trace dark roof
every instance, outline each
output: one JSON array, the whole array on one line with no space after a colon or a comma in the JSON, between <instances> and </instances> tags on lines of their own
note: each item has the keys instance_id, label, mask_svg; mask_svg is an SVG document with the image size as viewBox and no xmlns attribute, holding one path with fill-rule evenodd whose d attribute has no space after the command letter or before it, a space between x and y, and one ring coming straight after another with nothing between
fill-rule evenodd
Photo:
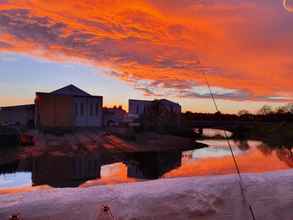
<instances>
[{"instance_id":1,"label":"dark roof","mask_svg":"<svg viewBox=\"0 0 293 220\"><path fill-rule=\"evenodd\" d=\"M152 100L148 100L134 99L130 99L127 101L132 102L141 102L150 103L154 101Z\"/></svg>"},{"instance_id":2,"label":"dark roof","mask_svg":"<svg viewBox=\"0 0 293 220\"><path fill-rule=\"evenodd\" d=\"M167 99L156 99L153 101L164 102L162 103L167 103L175 105L179 105L180 107L180 104Z\"/></svg>"},{"instance_id":3,"label":"dark roof","mask_svg":"<svg viewBox=\"0 0 293 220\"><path fill-rule=\"evenodd\" d=\"M65 95L82 96L91 96L90 94L82 90L74 85L70 84L72 85L69 85L54 91L49 94L61 95Z\"/></svg>"},{"instance_id":4,"label":"dark roof","mask_svg":"<svg viewBox=\"0 0 293 220\"><path fill-rule=\"evenodd\" d=\"M129 99L129 102L133 102L138 101L136 102L151 103L157 102L162 103L168 103L174 105L179 105L180 107L180 104L167 99L162 99L146 100L141 100L133 99Z\"/></svg>"},{"instance_id":5,"label":"dark roof","mask_svg":"<svg viewBox=\"0 0 293 220\"><path fill-rule=\"evenodd\" d=\"M25 104L27 105L22 105L8 106L4 106L0 107L0 110L4 110L17 109L33 109L35 105L33 104Z\"/></svg>"}]
</instances>

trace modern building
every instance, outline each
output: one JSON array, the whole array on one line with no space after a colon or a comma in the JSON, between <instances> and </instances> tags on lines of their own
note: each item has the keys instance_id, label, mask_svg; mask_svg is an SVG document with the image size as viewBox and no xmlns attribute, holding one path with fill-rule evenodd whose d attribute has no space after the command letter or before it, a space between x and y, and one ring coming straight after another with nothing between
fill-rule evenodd
<instances>
[{"instance_id":1,"label":"modern building","mask_svg":"<svg viewBox=\"0 0 293 220\"><path fill-rule=\"evenodd\" d=\"M0 107L0 125L12 125L27 126L32 127L34 124L34 105L32 104L30 105L24 105L14 106L4 107Z\"/></svg>"},{"instance_id":2,"label":"modern building","mask_svg":"<svg viewBox=\"0 0 293 220\"><path fill-rule=\"evenodd\" d=\"M37 128L45 129L56 128L63 128L88 127L103 127L103 96L94 96L80 89L73 85L70 85L49 93L37 92L35 102L35 123Z\"/></svg>"},{"instance_id":3,"label":"modern building","mask_svg":"<svg viewBox=\"0 0 293 220\"><path fill-rule=\"evenodd\" d=\"M138 100L130 99L129 102L129 113L130 115L134 115L141 116L155 106L153 105L156 104L160 106L160 108L164 109L167 111L180 114L181 112L181 107L179 104L166 99L158 99L150 101L144 100Z\"/></svg>"},{"instance_id":4,"label":"modern building","mask_svg":"<svg viewBox=\"0 0 293 220\"><path fill-rule=\"evenodd\" d=\"M131 125L133 122L138 123L134 125L141 127L145 130L154 131L165 132L178 129L181 125L181 107L179 104L166 99L157 99L152 101L136 100L129 100L129 113L128 117L130 122L132 120L129 124Z\"/></svg>"},{"instance_id":5,"label":"modern building","mask_svg":"<svg viewBox=\"0 0 293 220\"><path fill-rule=\"evenodd\" d=\"M131 115L135 115L139 116L145 113L145 112L147 108L147 107L151 105L152 101L146 100L141 100L129 99L128 104L128 113Z\"/></svg>"},{"instance_id":6,"label":"modern building","mask_svg":"<svg viewBox=\"0 0 293 220\"><path fill-rule=\"evenodd\" d=\"M150 101L146 100L141 100L129 99L129 110L128 114L121 108L103 108L103 96L94 96L73 85L72 84L52 92L36 92L35 104L0 108L0 125L16 125L34 127L43 130L60 128L61 129L70 129L82 127L90 127L99 128L105 126L122 124L120 122L133 126L140 126L142 121L148 127L158 127L168 125L172 123L180 126L181 108L179 104L166 99L158 99Z\"/></svg>"},{"instance_id":7,"label":"modern building","mask_svg":"<svg viewBox=\"0 0 293 220\"><path fill-rule=\"evenodd\" d=\"M154 100L153 103L157 103L160 107L162 109L171 113L180 114L182 110L181 105L179 104L166 99L161 99L157 100Z\"/></svg>"}]
</instances>

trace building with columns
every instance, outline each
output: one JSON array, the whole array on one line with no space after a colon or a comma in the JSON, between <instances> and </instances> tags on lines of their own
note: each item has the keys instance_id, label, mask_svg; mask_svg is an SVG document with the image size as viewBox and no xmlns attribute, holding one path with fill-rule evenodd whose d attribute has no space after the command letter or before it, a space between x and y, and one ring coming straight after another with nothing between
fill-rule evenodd
<instances>
[{"instance_id":1,"label":"building with columns","mask_svg":"<svg viewBox=\"0 0 293 220\"><path fill-rule=\"evenodd\" d=\"M87 127L103 127L103 96L94 96L84 91L73 85L67 86L49 93L37 92L35 102L35 123L36 127L41 129L52 128L64 128Z\"/></svg>"}]
</instances>

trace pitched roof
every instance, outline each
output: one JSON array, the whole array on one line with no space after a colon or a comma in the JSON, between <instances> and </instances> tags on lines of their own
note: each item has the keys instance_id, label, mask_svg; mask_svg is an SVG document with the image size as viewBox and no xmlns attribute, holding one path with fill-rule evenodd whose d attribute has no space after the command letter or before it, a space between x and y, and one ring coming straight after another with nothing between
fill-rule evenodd
<instances>
[{"instance_id":1,"label":"pitched roof","mask_svg":"<svg viewBox=\"0 0 293 220\"><path fill-rule=\"evenodd\" d=\"M66 95L83 96L91 96L90 94L71 84L72 85L69 85L59 89L52 92L51 93L51 94L62 95Z\"/></svg>"},{"instance_id":2,"label":"pitched roof","mask_svg":"<svg viewBox=\"0 0 293 220\"><path fill-rule=\"evenodd\" d=\"M180 107L180 104L167 99L156 99L153 101L161 102L162 103L166 103L174 105L179 105Z\"/></svg>"}]
</instances>

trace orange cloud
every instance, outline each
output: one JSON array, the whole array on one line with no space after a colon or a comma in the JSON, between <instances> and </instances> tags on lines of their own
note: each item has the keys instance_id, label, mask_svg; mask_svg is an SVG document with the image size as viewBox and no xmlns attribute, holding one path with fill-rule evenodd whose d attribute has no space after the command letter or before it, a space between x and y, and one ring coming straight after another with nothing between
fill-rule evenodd
<instances>
[{"instance_id":1,"label":"orange cloud","mask_svg":"<svg viewBox=\"0 0 293 220\"><path fill-rule=\"evenodd\" d=\"M10 1L0 1L0 51L10 51L33 54L55 60L78 59L100 66L111 68L114 75L133 84L147 94L156 95L163 95L170 94L185 97L194 97L205 98L209 95L202 87L204 83L202 72L207 73L217 97L222 99L247 100L289 101L293 98L292 80L293 30L289 24L293 17L284 10L281 2L271 0L265 1L265 6L263 0L241 2L229 0L216 1L212 0L172 0L168 1L138 0L119 1L115 0L82 0L77 2L66 0L62 1L52 0Z\"/></svg>"}]
</instances>

